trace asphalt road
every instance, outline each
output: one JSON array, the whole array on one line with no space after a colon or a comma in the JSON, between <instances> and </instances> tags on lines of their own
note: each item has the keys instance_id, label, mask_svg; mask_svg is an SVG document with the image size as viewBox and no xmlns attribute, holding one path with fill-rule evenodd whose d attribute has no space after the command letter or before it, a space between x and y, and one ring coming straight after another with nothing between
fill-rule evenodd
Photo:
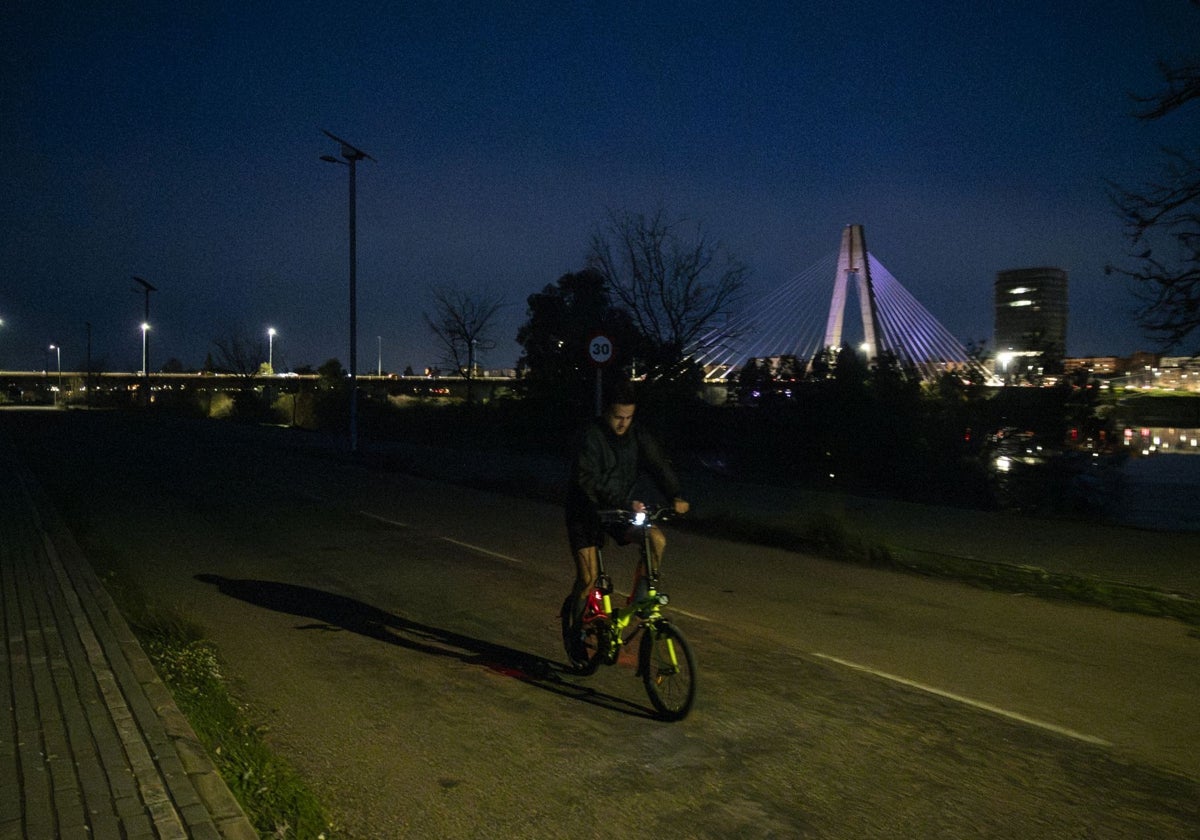
<instances>
[{"instance_id":1,"label":"asphalt road","mask_svg":"<svg viewBox=\"0 0 1200 840\"><path fill-rule=\"evenodd\" d=\"M356 838L604 837L633 831L661 838L876 837L1103 838L1200 838L1200 641L1177 622L1021 597L671 532L664 584L699 660L699 695L692 716L675 725L655 721L631 664L623 661L587 679L563 674L555 612L572 576L558 508L411 478L374 468L369 453L356 462L318 439L280 430L78 413L0 412L0 431L13 439L96 565L137 580L153 601L181 606L217 643L226 676L284 753L332 807L342 836ZM631 571L632 553L613 557L618 586Z\"/></svg>"}]
</instances>

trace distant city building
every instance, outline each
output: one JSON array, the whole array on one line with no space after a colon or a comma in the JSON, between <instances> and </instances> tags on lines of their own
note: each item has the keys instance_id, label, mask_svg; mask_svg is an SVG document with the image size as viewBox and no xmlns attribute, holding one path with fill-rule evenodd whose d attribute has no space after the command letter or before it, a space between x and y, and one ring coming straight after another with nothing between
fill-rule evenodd
<instances>
[{"instance_id":1,"label":"distant city building","mask_svg":"<svg viewBox=\"0 0 1200 840\"><path fill-rule=\"evenodd\" d=\"M1200 359L1190 356L1170 357L1162 356L1153 363L1131 365L1127 376L1123 377L1120 383L1126 387L1159 390L1170 390L1192 392L1200 392Z\"/></svg>"},{"instance_id":2,"label":"distant city building","mask_svg":"<svg viewBox=\"0 0 1200 840\"><path fill-rule=\"evenodd\" d=\"M1093 375L1101 377L1109 377L1119 375L1126 371L1128 362L1125 358L1113 356L1103 357L1080 357L1064 358L1063 363L1064 373L1070 374L1085 371Z\"/></svg>"},{"instance_id":3,"label":"distant city building","mask_svg":"<svg viewBox=\"0 0 1200 840\"><path fill-rule=\"evenodd\" d=\"M1002 368L1008 369L1013 360L1019 358L1029 359L1038 358L1047 363L1056 364L1065 356L1068 309L1068 292L1067 271L1049 266L1001 271L997 275L994 288L995 317L994 344L997 358Z\"/></svg>"},{"instance_id":4,"label":"distant city building","mask_svg":"<svg viewBox=\"0 0 1200 840\"><path fill-rule=\"evenodd\" d=\"M1130 372L1144 370L1149 370L1158 367L1162 361L1162 355L1151 352L1142 351L1138 351L1128 358L1126 370Z\"/></svg>"}]
</instances>

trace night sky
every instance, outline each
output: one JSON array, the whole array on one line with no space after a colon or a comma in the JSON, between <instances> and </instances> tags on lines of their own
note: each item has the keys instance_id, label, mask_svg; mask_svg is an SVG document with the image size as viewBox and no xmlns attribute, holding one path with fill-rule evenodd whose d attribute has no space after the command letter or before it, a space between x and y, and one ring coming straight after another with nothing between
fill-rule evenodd
<instances>
[{"instance_id":1,"label":"night sky","mask_svg":"<svg viewBox=\"0 0 1200 840\"><path fill-rule=\"evenodd\" d=\"M958 338L992 341L991 287L998 269L1052 264L1070 271L1069 355L1126 354L1152 345L1131 323L1136 300L1122 281L1102 271L1128 251L1105 180L1137 187L1161 175L1160 146L1195 146L1197 108L1147 125L1134 119L1130 94L1158 91L1157 59L1182 60L1200 39L1200 11L1184 0L935 2L505 2L69 3L8 1L0 21L0 369L42 370L49 344L62 345L64 369L83 369L89 322L93 357L106 371L139 369L143 297L131 274L151 282L152 367L172 357L199 368L217 338L240 335L265 345L274 326L277 370L348 358L347 169L318 160L340 150L320 129L342 136L376 158L358 165L359 371L399 370L441 360L423 319L435 284L498 295L508 302L485 366L512 367L527 296L584 265L590 236L610 209L695 219L752 268L748 303L837 250L844 224L862 223L871 252Z\"/></svg>"}]
</instances>

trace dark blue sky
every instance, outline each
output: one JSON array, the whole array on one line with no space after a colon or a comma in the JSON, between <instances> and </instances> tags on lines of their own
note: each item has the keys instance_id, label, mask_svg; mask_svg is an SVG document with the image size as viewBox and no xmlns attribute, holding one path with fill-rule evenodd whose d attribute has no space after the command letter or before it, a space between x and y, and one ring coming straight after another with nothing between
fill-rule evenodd
<instances>
[{"instance_id":1,"label":"dark blue sky","mask_svg":"<svg viewBox=\"0 0 1200 840\"><path fill-rule=\"evenodd\" d=\"M1180 59L1200 41L1200 12L1184 0L936 2L744 2L65 3L16 1L0 19L0 154L0 368L41 369L49 343L62 345L64 369L83 366L87 321L93 327L93 354L111 370L139 368L142 297L128 277L140 274L160 289L151 297L154 366L172 356L199 367L215 338L238 333L263 341L274 326L277 368L348 358L346 170L317 160L339 149L319 129L345 137L377 158L359 165L359 365L373 370L380 342L385 370L439 361L421 316L435 284L500 294L509 304L486 365L512 366L527 296L583 264L590 236L609 208L697 219L752 268L751 296L786 281L837 249L843 224L862 223L870 250L953 334L964 340L992 339L991 290L998 269L1049 264L1070 271L1069 354L1122 354L1151 345L1129 322L1135 299L1102 268L1127 250L1105 179L1136 186L1160 175L1162 145L1193 145L1200 129L1193 110L1147 125L1133 119L1130 93L1157 91L1156 58Z\"/></svg>"}]
</instances>

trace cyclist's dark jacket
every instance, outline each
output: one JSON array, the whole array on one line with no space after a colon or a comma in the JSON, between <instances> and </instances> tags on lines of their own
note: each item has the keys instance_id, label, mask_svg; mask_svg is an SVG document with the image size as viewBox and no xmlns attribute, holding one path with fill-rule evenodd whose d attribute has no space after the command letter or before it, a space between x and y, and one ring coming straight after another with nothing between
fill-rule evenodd
<instances>
[{"instance_id":1,"label":"cyclist's dark jacket","mask_svg":"<svg viewBox=\"0 0 1200 840\"><path fill-rule=\"evenodd\" d=\"M566 506L567 521L592 520L596 510L626 508L635 485L642 471L648 474L669 501L680 495L680 482L654 437L634 422L622 436L615 435L603 419L597 419L584 429L572 468Z\"/></svg>"}]
</instances>

